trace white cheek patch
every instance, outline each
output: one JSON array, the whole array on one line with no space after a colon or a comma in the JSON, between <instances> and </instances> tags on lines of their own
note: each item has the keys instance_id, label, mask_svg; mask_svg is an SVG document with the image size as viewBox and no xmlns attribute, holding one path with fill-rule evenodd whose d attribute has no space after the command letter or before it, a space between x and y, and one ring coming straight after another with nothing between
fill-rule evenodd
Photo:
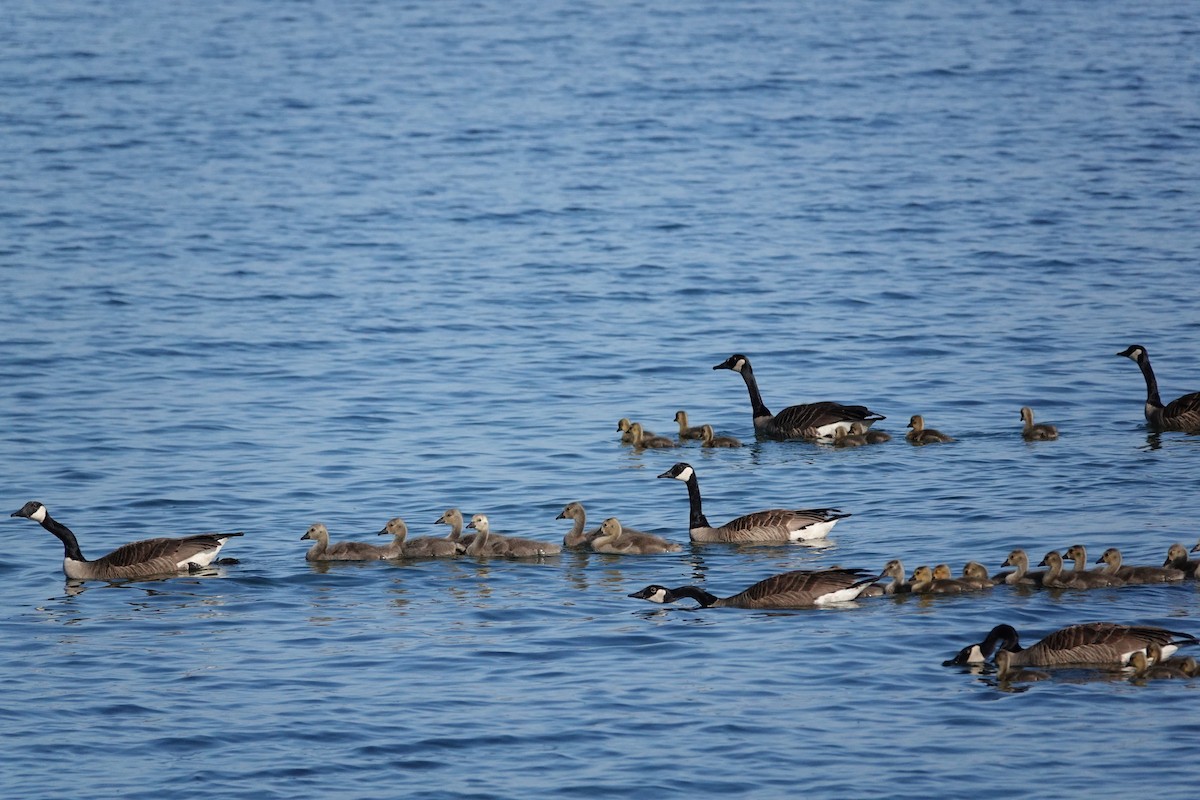
<instances>
[{"instance_id":1,"label":"white cheek patch","mask_svg":"<svg viewBox=\"0 0 1200 800\"><path fill-rule=\"evenodd\" d=\"M646 598L648 601L661 604L665 603L666 593L664 589L661 588Z\"/></svg>"},{"instance_id":2,"label":"white cheek patch","mask_svg":"<svg viewBox=\"0 0 1200 800\"><path fill-rule=\"evenodd\" d=\"M47 514L47 508L42 504L29 518L32 520L39 523L43 523L45 521Z\"/></svg>"},{"instance_id":3,"label":"white cheek patch","mask_svg":"<svg viewBox=\"0 0 1200 800\"><path fill-rule=\"evenodd\" d=\"M687 482L693 477L694 471L692 467L688 466L679 473L676 477L677 480Z\"/></svg>"}]
</instances>

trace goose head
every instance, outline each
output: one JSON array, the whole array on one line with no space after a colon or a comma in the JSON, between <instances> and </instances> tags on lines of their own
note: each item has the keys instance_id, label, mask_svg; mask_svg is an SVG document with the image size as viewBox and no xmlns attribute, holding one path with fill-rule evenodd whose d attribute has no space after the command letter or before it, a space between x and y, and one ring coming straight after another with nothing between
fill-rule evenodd
<instances>
[{"instance_id":1,"label":"goose head","mask_svg":"<svg viewBox=\"0 0 1200 800\"><path fill-rule=\"evenodd\" d=\"M1178 563L1182 563L1186 565L1188 558L1188 552L1182 544L1176 543L1171 545L1168 551L1167 558L1162 566L1166 567Z\"/></svg>"},{"instance_id":2,"label":"goose head","mask_svg":"<svg viewBox=\"0 0 1200 800\"><path fill-rule=\"evenodd\" d=\"M557 515L556 519L577 519L584 518L584 507L578 502L571 502Z\"/></svg>"},{"instance_id":3,"label":"goose head","mask_svg":"<svg viewBox=\"0 0 1200 800\"><path fill-rule=\"evenodd\" d=\"M686 411L681 409L676 412L674 417L674 421L684 426L688 425L688 420Z\"/></svg>"},{"instance_id":4,"label":"goose head","mask_svg":"<svg viewBox=\"0 0 1200 800\"><path fill-rule=\"evenodd\" d=\"M1119 569L1122 561L1122 556L1118 548L1108 548L1095 563L1104 563L1109 565L1115 569Z\"/></svg>"},{"instance_id":5,"label":"goose head","mask_svg":"<svg viewBox=\"0 0 1200 800\"><path fill-rule=\"evenodd\" d=\"M486 515L480 514L474 514L466 527L474 529L481 533L485 533L489 532L489 521Z\"/></svg>"},{"instance_id":6,"label":"goose head","mask_svg":"<svg viewBox=\"0 0 1200 800\"><path fill-rule=\"evenodd\" d=\"M1039 566L1044 566L1049 568L1053 571L1061 570L1064 562L1062 556L1055 551L1049 551L1039 564Z\"/></svg>"},{"instance_id":7,"label":"goose head","mask_svg":"<svg viewBox=\"0 0 1200 800\"><path fill-rule=\"evenodd\" d=\"M856 421L851 423L849 433L852 435L865 435L867 431L866 427L862 422Z\"/></svg>"},{"instance_id":8,"label":"goose head","mask_svg":"<svg viewBox=\"0 0 1200 800\"><path fill-rule=\"evenodd\" d=\"M1018 633L1012 626L1005 624L994 626L982 642L969 645L961 649L955 657L944 662L942 666L956 666L985 663L998 646L1003 650L1015 652L1021 650Z\"/></svg>"},{"instance_id":9,"label":"goose head","mask_svg":"<svg viewBox=\"0 0 1200 800\"><path fill-rule=\"evenodd\" d=\"M935 579L951 579L952 575L950 567L945 563L936 565L933 569L932 576Z\"/></svg>"},{"instance_id":10,"label":"goose head","mask_svg":"<svg viewBox=\"0 0 1200 800\"><path fill-rule=\"evenodd\" d=\"M1200 541L1198 541L1198 542L1191 550L1191 552L1200 552Z\"/></svg>"},{"instance_id":11,"label":"goose head","mask_svg":"<svg viewBox=\"0 0 1200 800\"><path fill-rule=\"evenodd\" d=\"M629 430L629 434L632 441L635 444L639 443L644 437L644 429L640 422L631 422Z\"/></svg>"},{"instance_id":12,"label":"goose head","mask_svg":"<svg viewBox=\"0 0 1200 800\"><path fill-rule=\"evenodd\" d=\"M40 501L28 501L18 510L12 513L9 517L20 517L27 518L39 523L45 520L47 513L46 507Z\"/></svg>"},{"instance_id":13,"label":"goose head","mask_svg":"<svg viewBox=\"0 0 1200 800\"><path fill-rule=\"evenodd\" d=\"M601 535L607 537L614 537L619 536L622 532L622 525L616 517L611 517L604 520L600 528Z\"/></svg>"},{"instance_id":14,"label":"goose head","mask_svg":"<svg viewBox=\"0 0 1200 800\"><path fill-rule=\"evenodd\" d=\"M455 507L447 510L436 520L434 524L463 525L463 517L461 511Z\"/></svg>"},{"instance_id":15,"label":"goose head","mask_svg":"<svg viewBox=\"0 0 1200 800\"><path fill-rule=\"evenodd\" d=\"M1071 546L1065 551L1064 558L1078 563L1082 562L1086 563L1086 550L1084 546L1076 544Z\"/></svg>"},{"instance_id":16,"label":"goose head","mask_svg":"<svg viewBox=\"0 0 1200 800\"><path fill-rule=\"evenodd\" d=\"M674 594L666 587L656 584L652 584L636 592L629 594L628 597L645 600L660 604L673 602L676 598Z\"/></svg>"},{"instance_id":17,"label":"goose head","mask_svg":"<svg viewBox=\"0 0 1200 800\"><path fill-rule=\"evenodd\" d=\"M1129 668L1133 671L1135 677L1143 675L1148 669L1151 662L1146 653L1141 651L1136 651L1131 654L1127 663Z\"/></svg>"},{"instance_id":18,"label":"goose head","mask_svg":"<svg viewBox=\"0 0 1200 800\"><path fill-rule=\"evenodd\" d=\"M300 538L303 540L307 540L328 541L328 532L325 525L321 523L313 523L308 529Z\"/></svg>"},{"instance_id":19,"label":"goose head","mask_svg":"<svg viewBox=\"0 0 1200 800\"><path fill-rule=\"evenodd\" d=\"M617 424L617 430L623 433L629 431L631 426L631 421L627 418L621 418Z\"/></svg>"},{"instance_id":20,"label":"goose head","mask_svg":"<svg viewBox=\"0 0 1200 800\"><path fill-rule=\"evenodd\" d=\"M1008 566L1020 569L1028 569L1028 557L1024 550L1019 548L1011 551L1006 559L1001 566Z\"/></svg>"},{"instance_id":21,"label":"goose head","mask_svg":"<svg viewBox=\"0 0 1200 800\"><path fill-rule=\"evenodd\" d=\"M1134 344L1129 346L1124 350L1117 353L1114 355L1127 357L1136 362L1141 363L1142 360L1147 357L1147 352L1145 348L1139 345Z\"/></svg>"},{"instance_id":22,"label":"goose head","mask_svg":"<svg viewBox=\"0 0 1200 800\"><path fill-rule=\"evenodd\" d=\"M713 370L722 369L729 369L740 373L749 367L749 360L744 354L733 354L723 362L717 365L713 366Z\"/></svg>"},{"instance_id":23,"label":"goose head","mask_svg":"<svg viewBox=\"0 0 1200 800\"><path fill-rule=\"evenodd\" d=\"M970 561L964 565L962 573L963 577L976 578L989 578L989 574L987 568L979 562L975 561Z\"/></svg>"},{"instance_id":24,"label":"goose head","mask_svg":"<svg viewBox=\"0 0 1200 800\"><path fill-rule=\"evenodd\" d=\"M897 559L891 559L885 566L882 572L882 575L890 578L898 584L905 582L905 572L901 561Z\"/></svg>"},{"instance_id":25,"label":"goose head","mask_svg":"<svg viewBox=\"0 0 1200 800\"><path fill-rule=\"evenodd\" d=\"M689 481L694 476L694 470L691 465L684 462L680 462L656 477L661 478L671 478L685 482Z\"/></svg>"},{"instance_id":26,"label":"goose head","mask_svg":"<svg viewBox=\"0 0 1200 800\"><path fill-rule=\"evenodd\" d=\"M912 415L908 424L906 427L911 428L915 431L920 431L924 429L923 417L920 415Z\"/></svg>"},{"instance_id":27,"label":"goose head","mask_svg":"<svg viewBox=\"0 0 1200 800\"><path fill-rule=\"evenodd\" d=\"M1022 407L1020 411L1022 421L1029 425L1033 425L1033 413L1031 407Z\"/></svg>"},{"instance_id":28,"label":"goose head","mask_svg":"<svg viewBox=\"0 0 1200 800\"><path fill-rule=\"evenodd\" d=\"M933 579L933 573L930 567L926 565L922 565L915 568L913 572L912 580L913 584L931 582Z\"/></svg>"},{"instance_id":29,"label":"goose head","mask_svg":"<svg viewBox=\"0 0 1200 800\"><path fill-rule=\"evenodd\" d=\"M378 532L378 535L390 535L402 539L406 536L408 531L406 523L401 518L397 517L389 520L386 524L383 529Z\"/></svg>"}]
</instances>

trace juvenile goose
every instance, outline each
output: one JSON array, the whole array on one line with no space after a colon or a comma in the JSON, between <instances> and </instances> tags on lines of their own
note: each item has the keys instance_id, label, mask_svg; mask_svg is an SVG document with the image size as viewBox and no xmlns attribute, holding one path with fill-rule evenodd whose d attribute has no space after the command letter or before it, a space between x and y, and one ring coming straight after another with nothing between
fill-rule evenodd
<instances>
[{"instance_id":1,"label":"juvenile goose","mask_svg":"<svg viewBox=\"0 0 1200 800\"><path fill-rule=\"evenodd\" d=\"M1140 584L1183 581L1185 574L1182 570L1166 567L1140 566L1122 566L1122 553L1116 548L1108 548L1095 563L1103 563L1107 565L1103 570L1105 574L1116 576L1121 579L1127 584Z\"/></svg>"},{"instance_id":2,"label":"juvenile goose","mask_svg":"<svg viewBox=\"0 0 1200 800\"><path fill-rule=\"evenodd\" d=\"M633 439L631 431L631 422L629 418L621 418L617 424L617 431L621 432L620 442L624 444L631 444Z\"/></svg>"},{"instance_id":3,"label":"juvenile goose","mask_svg":"<svg viewBox=\"0 0 1200 800\"><path fill-rule=\"evenodd\" d=\"M880 575L880 579L890 578L890 582L884 583L876 582L866 588L858 597L875 597L909 593L912 585L905 581L905 573L901 560L893 559L886 564Z\"/></svg>"},{"instance_id":4,"label":"juvenile goose","mask_svg":"<svg viewBox=\"0 0 1200 800\"><path fill-rule=\"evenodd\" d=\"M51 517L43 504L37 501L30 501L9 516L31 519L58 538L64 546L63 570L67 578L74 580L103 580L112 581L129 580L198 570L211 564L229 538L244 535L240 533L209 533L177 538L153 538L126 544L96 560L89 560L84 557L74 534L69 528Z\"/></svg>"},{"instance_id":5,"label":"juvenile goose","mask_svg":"<svg viewBox=\"0 0 1200 800\"><path fill-rule=\"evenodd\" d=\"M988 589L993 587L996 583L989 577L989 573L984 565L976 561L969 561L964 566L960 580L971 585L977 589Z\"/></svg>"},{"instance_id":6,"label":"juvenile goose","mask_svg":"<svg viewBox=\"0 0 1200 800\"><path fill-rule=\"evenodd\" d=\"M974 582L953 578L949 565L943 563L935 566L932 573L935 589L938 593L958 593L966 591L973 591L979 588ZM937 590L938 585L949 588L945 590Z\"/></svg>"},{"instance_id":7,"label":"juvenile goose","mask_svg":"<svg viewBox=\"0 0 1200 800\"><path fill-rule=\"evenodd\" d=\"M469 546L475 535L462 536L464 525L464 519L461 511L457 508L450 508L445 511L433 524L448 524L451 528L450 532L445 538L449 541L460 543L464 547Z\"/></svg>"},{"instance_id":8,"label":"juvenile goose","mask_svg":"<svg viewBox=\"0 0 1200 800\"><path fill-rule=\"evenodd\" d=\"M1158 663L1155 657L1139 651L1131 655L1128 664L1133 672L1130 680L1185 679L1193 677L1197 674L1197 661L1192 657L1178 660L1172 659L1163 663Z\"/></svg>"},{"instance_id":9,"label":"juvenile goose","mask_svg":"<svg viewBox=\"0 0 1200 800\"><path fill-rule=\"evenodd\" d=\"M1147 394L1144 410L1145 417L1151 428L1157 431L1200 431L1200 392L1189 393L1164 406L1160 397L1157 382L1145 347L1134 344L1115 355L1127 357L1136 362L1141 370L1145 379Z\"/></svg>"},{"instance_id":10,"label":"juvenile goose","mask_svg":"<svg viewBox=\"0 0 1200 800\"><path fill-rule=\"evenodd\" d=\"M599 534L599 528L585 533L586 519L586 512L583 505L578 502L571 502L565 506L561 512L557 515L556 519L573 519L572 529L564 536L563 546L570 549L588 549L592 540Z\"/></svg>"},{"instance_id":11,"label":"juvenile goose","mask_svg":"<svg viewBox=\"0 0 1200 800\"><path fill-rule=\"evenodd\" d=\"M1010 585L1033 585L1040 586L1045 572L1029 572L1029 564L1028 557L1024 550L1018 548L1011 551L1001 567L1014 567L1014 572L1002 573L992 577L996 583L1003 582Z\"/></svg>"},{"instance_id":12,"label":"juvenile goose","mask_svg":"<svg viewBox=\"0 0 1200 800\"><path fill-rule=\"evenodd\" d=\"M734 437L722 436L716 436L711 425L706 424L701 427L701 443L702 447L710 448L719 447L728 447L732 448L741 447L742 443Z\"/></svg>"},{"instance_id":13,"label":"juvenile goose","mask_svg":"<svg viewBox=\"0 0 1200 800\"><path fill-rule=\"evenodd\" d=\"M1055 426L1048 424L1034 424L1033 419L1033 413L1031 407L1022 407L1020 412L1023 423L1022 438L1027 441L1053 440L1058 438L1058 433Z\"/></svg>"},{"instance_id":14,"label":"juvenile goose","mask_svg":"<svg viewBox=\"0 0 1200 800\"><path fill-rule=\"evenodd\" d=\"M1166 559L1163 565L1165 567L1169 567L1183 571L1186 577L1194 579L1197 577L1197 570L1200 569L1200 560L1193 560L1188 558L1188 550L1181 544L1177 543L1170 546Z\"/></svg>"},{"instance_id":15,"label":"juvenile goose","mask_svg":"<svg viewBox=\"0 0 1200 800\"><path fill-rule=\"evenodd\" d=\"M616 517L610 517L603 522L598 534L591 542L592 549L598 553L634 555L656 554L682 551L681 546L654 535L625 529Z\"/></svg>"},{"instance_id":16,"label":"juvenile goose","mask_svg":"<svg viewBox=\"0 0 1200 800\"><path fill-rule=\"evenodd\" d=\"M860 435L865 437L867 444L877 444L886 442L891 440L891 435L884 431L866 427L862 422L855 421L850 427L850 435Z\"/></svg>"},{"instance_id":17,"label":"juvenile goose","mask_svg":"<svg viewBox=\"0 0 1200 800\"><path fill-rule=\"evenodd\" d=\"M1123 580L1114 576L1099 572L1077 571L1063 571L1064 562L1062 557L1055 551L1049 551L1039 565L1046 566L1047 570L1042 579L1042 587L1058 589L1085 589L1102 587L1119 586L1124 584Z\"/></svg>"},{"instance_id":18,"label":"juvenile goose","mask_svg":"<svg viewBox=\"0 0 1200 800\"><path fill-rule=\"evenodd\" d=\"M1133 652L1144 651L1149 644L1156 642L1167 656L1174 653L1180 644L1200 644L1193 635L1150 626L1131 626L1102 622L1094 622L1066 627L1050 634L1028 648L1021 648L1017 631L1011 626L1003 624L993 628L982 642L966 646L951 660L944 662L946 666L984 663L998 647L1011 653L1011 666L1113 665L1124 665Z\"/></svg>"},{"instance_id":19,"label":"juvenile goose","mask_svg":"<svg viewBox=\"0 0 1200 800\"><path fill-rule=\"evenodd\" d=\"M949 568L945 568L945 578L937 579L934 573L926 564L914 569L911 586L911 592L915 594L951 594L962 593L966 587L962 584L949 578Z\"/></svg>"},{"instance_id":20,"label":"juvenile goose","mask_svg":"<svg viewBox=\"0 0 1200 800\"><path fill-rule=\"evenodd\" d=\"M507 536L501 537L496 534L491 533L488 518L482 514L474 514L468 526L477 531L477 543L481 540L480 549L474 553L468 548L467 555L489 554L506 556L512 558L532 558L560 554L561 548L557 543Z\"/></svg>"},{"instance_id":21,"label":"juvenile goose","mask_svg":"<svg viewBox=\"0 0 1200 800\"><path fill-rule=\"evenodd\" d=\"M728 369L737 372L742 376L749 394L752 410L753 425L757 435L780 440L803 438L807 439L831 438L836 427L848 430L853 421L861 421L867 428L876 421L886 418L860 405L848 406L829 401L794 405L786 408L777 415L773 415L764 404L748 358L741 354L734 354L713 369Z\"/></svg>"},{"instance_id":22,"label":"juvenile goose","mask_svg":"<svg viewBox=\"0 0 1200 800\"><path fill-rule=\"evenodd\" d=\"M1169 658L1164 657L1161 646L1156 643L1152 643L1146 647L1146 657L1149 664L1169 670L1181 671L1188 677L1196 676L1200 669L1195 658L1191 656L1183 657L1177 655Z\"/></svg>"},{"instance_id":23,"label":"juvenile goose","mask_svg":"<svg viewBox=\"0 0 1200 800\"><path fill-rule=\"evenodd\" d=\"M906 435L906 440L914 445L923 445L934 443L953 442L953 438L934 429L924 428L924 421L922 415L912 415L907 427L912 429Z\"/></svg>"},{"instance_id":24,"label":"juvenile goose","mask_svg":"<svg viewBox=\"0 0 1200 800\"><path fill-rule=\"evenodd\" d=\"M378 535L393 535L394 554L382 556L389 559L402 557L413 558L435 558L452 557L464 553L466 546L459 541L436 537L420 537L413 539L407 539L408 528L402 518L397 517L389 520Z\"/></svg>"},{"instance_id":25,"label":"juvenile goose","mask_svg":"<svg viewBox=\"0 0 1200 800\"><path fill-rule=\"evenodd\" d=\"M834 447L844 448L865 446L868 444L866 435L858 433L848 433L840 428L834 430L832 443Z\"/></svg>"},{"instance_id":26,"label":"juvenile goose","mask_svg":"<svg viewBox=\"0 0 1200 800\"><path fill-rule=\"evenodd\" d=\"M328 530L324 524L318 522L310 526L300 539L315 541L314 545L306 552L306 561L350 561L377 560L396 557L391 546L380 546L362 542L346 542L330 543Z\"/></svg>"},{"instance_id":27,"label":"juvenile goose","mask_svg":"<svg viewBox=\"0 0 1200 800\"><path fill-rule=\"evenodd\" d=\"M630 430L632 437L631 443L634 448L639 449L651 448L652 449L673 448L678 446L676 442L666 437L645 433L640 423L635 422L631 423Z\"/></svg>"},{"instance_id":28,"label":"juvenile goose","mask_svg":"<svg viewBox=\"0 0 1200 800\"><path fill-rule=\"evenodd\" d=\"M674 479L687 483L690 508L689 530L690 538L698 542L748 542L777 543L824 538L839 519L851 516L834 508L788 510L774 509L759 511L738 517L718 527L712 527L702 512L702 502L697 479L692 465L681 462L657 477Z\"/></svg>"},{"instance_id":29,"label":"juvenile goose","mask_svg":"<svg viewBox=\"0 0 1200 800\"><path fill-rule=\"evenodd\" d=\"M996 679L1002 683L1040 681L1050 679L1050 674L1043 671L1013 666L1013 654L1006 650L1000 650L995 655L994 660L997 668Z\"/></svg>"},{"instance_id":30,"label":"juvenile goose","mask_svg":"<svg viewBox=\"0 0 1200 800\"><path fill-rule=\"evenodd\" d=\"M680 440L686 440L690 439L695 440L702 439L702 426L690 427L686 411L681 409L676 412L674 419L679 427L679 432L678 436Z\"/></svg>"},{"instance_id":31,"label":"juvenile goose","mask_svg":"<svg viewBox=\"0 0 1200 800\"><path fill-rule=\"evenodd\" d=\"M870 575L863 570L834 568L823 570L798 570L769 577L730 597L720 598L696 586L683 586L672 589L653 584L628 596L656 603L670 603L683 598L695 599L703 608L718 607L789 609L809 607L852 600L859 596L867 586L879 577Z\"/></svg>"}]
</instances>

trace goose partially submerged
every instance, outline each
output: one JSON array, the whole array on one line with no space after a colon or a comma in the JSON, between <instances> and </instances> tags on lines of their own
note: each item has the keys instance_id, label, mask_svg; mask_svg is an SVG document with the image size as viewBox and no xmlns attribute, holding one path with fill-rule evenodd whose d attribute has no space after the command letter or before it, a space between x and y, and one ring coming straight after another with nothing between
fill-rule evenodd
<instances>
[{"instance_id":1,"label":"goose partially submerged","mask_svg":"<svg viewBox=\"0 0 1200 800\"><path fill-rule=\"evenodd\" d=\"M1144 347L1135 344L1116 354L1129 358L1137 363L1143 374L1146 383L1147 395L1144 408L1145 417L1151 428L1157 431L1184 431L1193 432L1200 431L1200 392L1189 393L1164 406L1160 396L1156 378L1151 366L1148 353Z\"/></svg>"},{"instance_id":2,"label":"goose partially submerged","mask_svg":"<svg viewBox=\"0 0 1200 800\"><path fill-rule=\"evenodd\" d=\"M392 547L396 554L383 556L387 558L438 558L453 557L465 552L465 545L459 541L438 537L419 537L412 539L407 538L408 529L403 519L397 517L389 520L378 535L393 535Z\"/></svg>"},{"instance_id":3,"label":"goose partially submerged","mask_svg":"<svg viewBox=\"0 0 1200 800\"><path fill-rule=\"evenodd\" d=\"M1002 683L1021 682L1032 682L1050 679L1050 674L1043 671L1014 666L1012 653L1006 650L1000 650L995 654L994 661L997 669L996 676L997 680Z\"/></svg>"},{"instance_id":4,"label":"goose partially submerged","mask_svg":"<svg viewBox=\"0 0 1200 800\"><path fill-rule=\"evenodd\" d=\"M591 549L598 553L630 555L638 555L680 552L683 548L677 543L669 542L661 537L624 528L616 517L610 517L603 522L596 537L591 542Z\"/></svg>"},{"instance_id":5,"label":"goose partially submerged","mask_svg":"<svg viewBox=\"0 0 1200 800\"><path fill-rule=\"evenodd\" d=\"M95 580L120 581L162 576L198 570L211 565L229 538L242 536L242 532L228 533L208 533L177 538L153 538L126 544L98 559L88 560L83 555L75 535L69 528L51 517L43 504L37 501L30 501L9 516L32 519L60 540L64 547L63 571L67 578L74 580Z\"/></svg>"},{"instance_id":6,"label":"goose partially submerged","mask_svg":"<svg viewBox=\"0 0 1200 800\"><path fill-rule=\"evenodd\" d=\"M736 518L720 526L712 527L703 513L701 496L695 472L691 465L681 462L657 477L677 479L688 486L690 508L689 531L691 540L699 542L744 542L781 543L822 538L826 536L839 519L851 516L834 508L806 509L773 509L754 512Z\"/></svg>"},{"instance_id":7,"label":"goose partially submerged","mask_svg":"<svg viewBox=\"0 0 1200 800\"><path fill-rule=\"evenodd\" d=\"M1130 680L1186 679L1196 676L1199 669L1195 658L1189 656L1182 659L1162 660L1161 655L1154 653L1155 646L1151 645L1146 653L1136 652L1131 655L1128 665L1133 672Z\"/></svg>"},{"instance_id":8,"label":"goose partially submerged","mask_svg":"<svg viewBox=\"0 0 1200 800\"><path fill-rule=\"evenodd\" d=\"M866 427L885 417L861 405L845 405L830 401L794 405L784 409L777 415L773 415L764 404L749 360L744 354L734 354L713 369L728 369L739 373L745 382L752 408L753 425L757 435L779 440L832 438L834 430L838 428L848 431L851 424L856 421L862 422Z\"/></svg>"},{"instance_id":9,"label":"goose partially submerged","mask_svg":"<svg viewBox=\"0 0 1200 800\"><path fill-rule=\"evenodd\" d=\"M856 599L874 581L880 577L859 569L845 569L836 568L823 570L798 570L769 577L730 597L720 598L698 587L689 585L670 589L661 585L653 584L627 596L657 603L669 603L685 598L696 600L702 608L717 607L730 607L754 609L785 609L804 608Z\"/></svg>"},{"instance_id":10,"label":"goose partially submerged","mask_svg":"<svg viewBox=\"0 0 1200 800\"><path fill-rule=\"evenodd\" d=\"M1012 626L1004 624L995 626L981 642L964 647L954 658L943 663L947 665L983 664L998 648L1011 652L1011 666L1125 665L1133 652L1144 651L1152 643L1159 645L1165 656L1174 653L1180 645L1200 643L1193 635L1151 626L1132 626L1103 622L1093 622L1066 627L1050 634L1028 648L1021 648L1017 631Z\"/></svg>"},{"instance_id":11,"label":"goose partially submerged","mask_svg":"<svg viewBox=\"0 0 1200 800\"><path fill-rule=\"evenodd\" d=\"M306 553L306 561L355 561L376 560L398 557L400 553L393 544L381 546L363 542L343 542L331 543L326 525L318 522L311 525L299 539L304 540L311 540L315 542Z\"/></svg>"},{"instance_id":12,"label":"goose partially submerged","mask_svg":"<svg viewBox=\"0 0 1200 800\"><path fill-rule=\"evenodd\" d=\"M1058 438L1058 433L1055 426L1043 423L1035 424L1033 420L1033 410L1029 407L1022 407L1020 412L1023 423L1022 438L1027 441L1053 440Z\"/></svg>"}]
</instances>

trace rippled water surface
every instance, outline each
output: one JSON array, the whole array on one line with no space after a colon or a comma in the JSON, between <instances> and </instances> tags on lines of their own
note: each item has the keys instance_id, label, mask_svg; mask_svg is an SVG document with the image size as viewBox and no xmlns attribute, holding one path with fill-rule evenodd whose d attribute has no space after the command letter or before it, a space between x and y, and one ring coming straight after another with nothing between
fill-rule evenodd
<instances>
[{"instance_id":1,"label":"rippled water surface","mask_svg":"<svg viewBox=\"0 0 1200 800\"><path fill-rule=\"evenodd\" d=\"M1113 354L1135 341L1150 349L1166 400L1200 388L1200 321L1193 289L1200 256L1200 12L1192 3L806 3L328 2L154 4L13 0L0 13L1 484L10 511L35 498L77 533L92 558L134 538L215 530L245 530L213 573L120 585L64 583L58 542L28 520L8 519L0 575L5 751L2 797L160 797L182 791L218 797L826 797L976 794L1128 796L1194 796L1197 681L1148 683L1073 671L1015 692L940 662L1002 621L1029 639L1086 619L1159 624L1200 634L1195 584L1070 593L998 591L976 596L863 601L842 608L778 613L649 605L625 596L649 583L699 584L722 596L788 568L980 561L997 570L1011 548L1121 547L1128 561L1159 564L1171 542L1195 543L1200 438L1145 429L1138 368ZM817 547L698 547L646 558L567 554L538 563L472 561L309 565L299 536L318 519L339 539L367 539L395 514L422 536L447 506L488 513L497 530L558 541L569 526L554 517L568 501L687 543L686 488L654 477L680 459L694 463L712 521L771 506L837 506L852 513ZM826 398L869 405L897 440L860 450L768 441L729 451L631 451L616 442L619 416L670 434L675 410L752 443L749 403L738 376L710 368L735 351L750 355L770 408ZM914 449L899 437L914 412L958 441ZM1025 444L1018 436L1022 404L1062 430L1059 442Z\"/></svg>"}]
</instances>

